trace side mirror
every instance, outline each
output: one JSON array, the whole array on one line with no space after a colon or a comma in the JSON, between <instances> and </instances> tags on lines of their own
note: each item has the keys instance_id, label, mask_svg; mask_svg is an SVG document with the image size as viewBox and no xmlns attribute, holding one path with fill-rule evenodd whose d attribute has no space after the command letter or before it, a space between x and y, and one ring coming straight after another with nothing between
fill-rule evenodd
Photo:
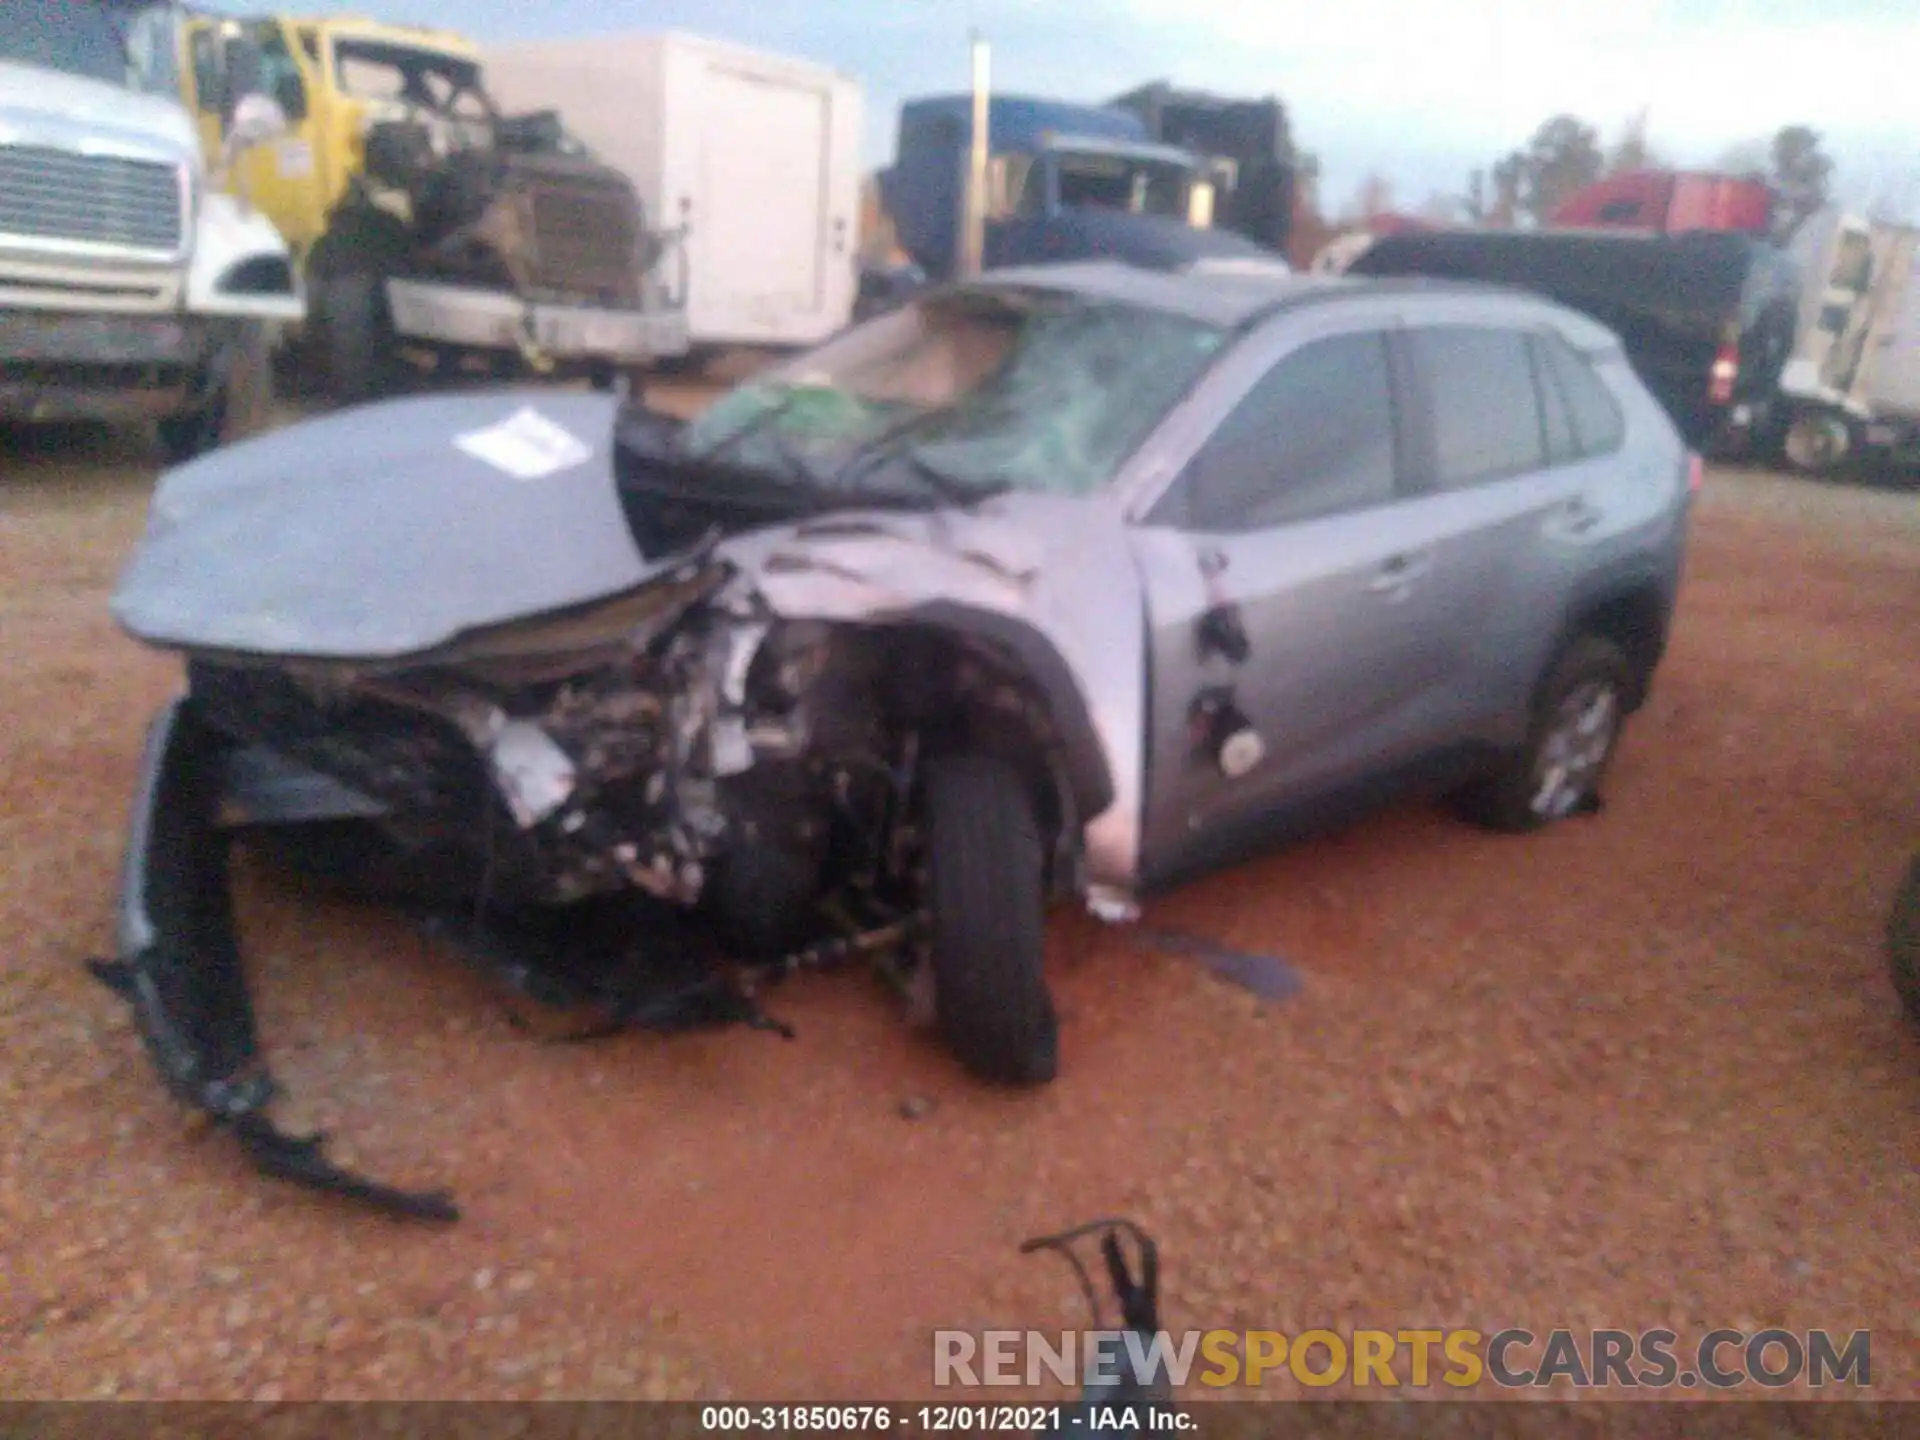
<instances>
[{"instance_id":1,"label":"side mirror","mask_svg":"<svg viewBox=\"0 0 1920 1440\"><path fill-rule=\"evenodd\" d=\"M285 135L290 127L287 115L275 100L257 91L242 94L236 103L228 125L227 146L230 154L236 154L250 147Z\"/></svg>"},{"instance_id":2,"label":"side mirror","mask_svg":"<svg viewBox=\"0 0 1920 1440\"><path fill-rule=\"evenodd\" d=\"M1189 192L1189 207L1188 222L1191 227L1197 229L1207 229L1212 227L1215 191L1211 181L1195 179Z\"/></svg>"}]
</instances>

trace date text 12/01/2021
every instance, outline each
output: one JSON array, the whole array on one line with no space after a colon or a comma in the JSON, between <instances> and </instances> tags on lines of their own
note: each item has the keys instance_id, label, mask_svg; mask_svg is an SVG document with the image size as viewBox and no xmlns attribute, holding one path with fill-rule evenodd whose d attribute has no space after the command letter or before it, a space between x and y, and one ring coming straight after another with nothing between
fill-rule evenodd
<instances>
[{"instance_id":1,"label":"date text 12/01/2021","mask_svg":"<svg viewBox=\"0 0 1920 1440\"><path fill-rule=\"evenodd\" d=\"M1083 1430L1090 1434L1155 1430L1173 1432L1191 1429L1193 1418L1156 1407L1120 1405L1097 1406L1083 1414L1079 1406L943 1405L922 1406L842 1405L703 1406L701 1413L701 1430L722 1433L796 1432L835 1434L875 1433L1052 1434Z\"/></svg>"}]
</instances>

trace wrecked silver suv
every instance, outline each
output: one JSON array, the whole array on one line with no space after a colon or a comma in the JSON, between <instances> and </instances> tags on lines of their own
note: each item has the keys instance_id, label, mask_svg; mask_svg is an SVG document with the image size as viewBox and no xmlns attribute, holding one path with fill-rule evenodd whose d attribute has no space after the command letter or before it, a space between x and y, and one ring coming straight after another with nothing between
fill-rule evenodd
<instances>
[{"instance_id":1,"label":"wrecked silver suv","mask_svg":"<svg viewBox=\"0 0 1920 1440\"><path fill-rule=\"evenodd\" d=\"M232 837L412 911L437 934L538 999L594 1009L606 1025L776 1024L756 998L766 978L859 955L880 967L976 1075L1019 1085L1054 1079L1059 1040L1042 961L1046 901L1074 895L1107 919L1129 918L1141 894L1413 779L1450 788L1479 819L1516 831L1597 807L1602 772L1664 649L1697 466L1605 331L1542 301L1429 283L1167 276L1096 263L1004 272L916 299L729 393L690 425L599 396L518 391L371 404L229 448L165 476L113 611L135 638L187 655L187 690L154 721L122 879L118 956L96 972L134 1002L150 1052L175 1093L228 1123L263 1169L423 1215L451 1216L445 1196L404 1194L347 1174L272 1124L226 888Z\"/></svg>"}]
</instances>

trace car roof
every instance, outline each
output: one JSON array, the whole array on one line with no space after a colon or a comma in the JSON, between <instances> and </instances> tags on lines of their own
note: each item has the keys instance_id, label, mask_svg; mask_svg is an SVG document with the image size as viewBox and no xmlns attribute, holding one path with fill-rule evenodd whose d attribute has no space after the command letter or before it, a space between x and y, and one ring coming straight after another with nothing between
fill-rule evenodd
<instances>
[{"instance_id":1,"label":"car roof","mask_svg":"<svg viewBox=\"0 0 1920 1440\"><path fill-rule=\"evenodd\" d=\"M1420 277L1323 276L1282 271L1223 270L1188 273L1151 270L1117 261L1080 261L996 269L953 288L980 291L1004 289L1041 290L1133 305L1228 328L1248 327L1286 308L1387 295L1411 295L1441 299L1499 301L1503 307L1523 306L1553 323L1578 348L1590 350L1617 347L1617 338L1591 318L1526 289L1484 282Z\"/></svg>"}]
</instances>

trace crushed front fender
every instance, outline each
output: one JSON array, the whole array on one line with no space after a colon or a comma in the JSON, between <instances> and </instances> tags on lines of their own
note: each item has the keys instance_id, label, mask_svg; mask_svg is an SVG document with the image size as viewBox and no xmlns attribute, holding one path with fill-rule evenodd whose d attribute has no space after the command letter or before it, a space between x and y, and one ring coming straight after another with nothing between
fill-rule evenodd
<instances>
[{"instance_id":1,"label":"crushed front fender","mask_svg":"<svg viewBox=\"0 0 1920 1440\"><path fill-rule=\"evenodd\" d=\"M92 973L131 1005L147 1054L170 1092L234 1134L249 1162L265 1175L361 1201L394 1214L436 1222L453 1222L460 1213L445 1193L408 1191L356 1176L326 1159L322 1135L294 1136L279 1129L267 1113L278 1089L261 1058L232 909L227 834L217 825L227 742L201 720L190 698L171 701L150 724L122 864L117 911L116 958L89 962Z\"/></svg>"}]
</instances>

